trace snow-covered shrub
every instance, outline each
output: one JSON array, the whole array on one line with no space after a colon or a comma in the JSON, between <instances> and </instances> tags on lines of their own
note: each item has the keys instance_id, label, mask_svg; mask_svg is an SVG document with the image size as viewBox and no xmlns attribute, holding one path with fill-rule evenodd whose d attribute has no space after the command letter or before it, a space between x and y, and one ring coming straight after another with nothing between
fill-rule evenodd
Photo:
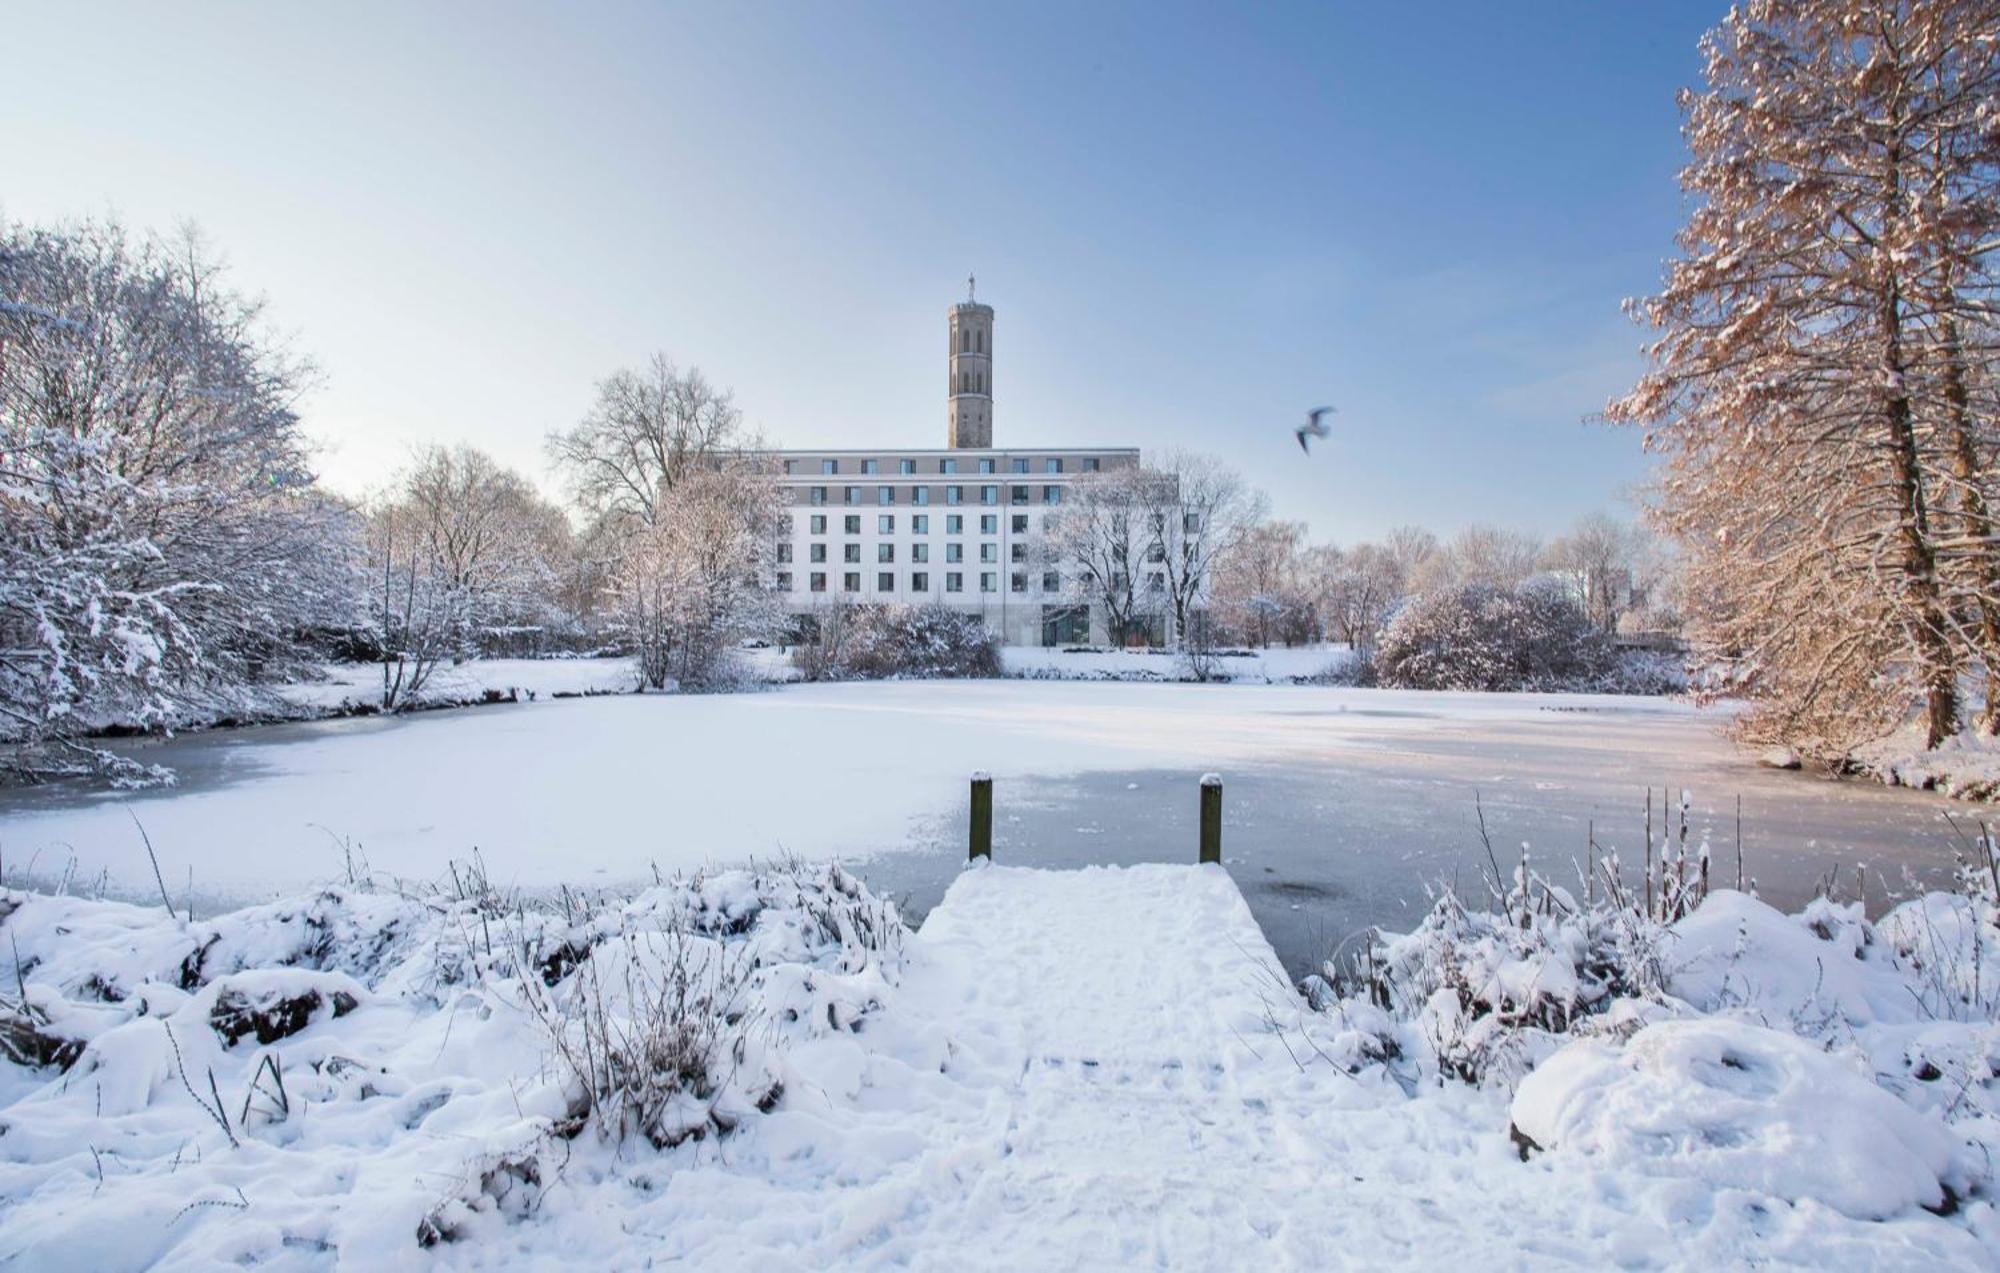
<instances>
[{"instance_id":1,"label":"snow-covered shrub","mask_svg":"<svg viewBox=\"0 0 2000 1273\"><path fill-rule=\"evenodd\" d=\"M280 1262L301 1249L372 1266L407 1264L412 1247L470 1238L533 1213L567 1161L597 1145L599 1172L689 1140L710 1140L826 1077L795 1055L808 1043L823 1055L847 1047L899 980L905 931L895 909L836 866L789 864L671 879L647 890L531 897L494 888L475 861L442 887L409 889L366 881L193 922L161 908L12 891L0 892L0 947L17 958L11 988L0 985L0 1135L7 1145L10 1248L30 1267L62 1262L65 1249L95 1267L214 1261L208 1242L248 1243ZM238 1182L255 1198L252 1229L161 1223L209 1196L243 1207ZM380 1170L408 1184L355 1192L327 1186ZM123 1229L148 1234L131 1249L84 1237ZM942 1046L923 1045L932 1072Z\"/></svg>"},{"instance_id":2,"label":"snow-covered shrub","mask_svg":"<svg viewBox=\"0 0 2000 1273\"><path fill-rule=\"evenodd\" d=\"M1732 1019L1663 1021L1643 1027L1620 1047L1584 1039L1570 1044L1522 1079L1510 1107L1511 1126L1523 1151L1558 1149L1588 1157L1606 1169L1699 1178L1709 1185L1751 1190L1795 1202L1813 1200L1859 1220L1883 1220L1919 1207L1946 1211L1968 1185L1947 1125L1904 1103L1872 1081L1865 1059L1827 1050L1788 1032Z\"/></svg>"},{"instance_id":3,"label":"snow-covered shrub","mask_svg":"<svg viewBox=\"0 0 2000 1273\"><path fill-rule=\"evenodd\" d=\"M914 606L875 604L836 604L820 614L815 633L795 650L795 660L806 680L993 677L1001 675L999 642L980 616L937 604Z\"/></svg>"},{"instance_id":4,"label":"snow-covered shrub","mask_svg":"<svg viewBox=\"0 0 2000 1273\"><path fill-rule=\"evenodd\" d=\"M1538 577L1511 591L1477 583L1414 598L1394 617L1380 641L1375 664L1380 683L1394 688L1497 691L1592 689L1608 675L1616 661L1608 640L1592 626L1580 605L1558 584Z\"/></svg>"},{"instance_id":5,"label":"snow-covered shrub","mask_svg":"<svg viewBox=\"0 0 2000 1273\"><path fill-rule=\"evenodd\" d=\"M1426 1068L1438 1075L1473 1083L1515 1080L1584 1019L1602 1013L1620 999L1657 999L1664 983L1661 927L1630 908L1603 903L1581 907L1568 892L1531 875L1525 888L1505 897L1504 914L1473 910L1452 890L1445 890L1419 925L1408 934L1371 933L1359 962L1347 968L1329 964L1319 985L1335 987L1333 997L1360 997L1409 1024L1425 1043Z\"/></svg>"}]
</instances>

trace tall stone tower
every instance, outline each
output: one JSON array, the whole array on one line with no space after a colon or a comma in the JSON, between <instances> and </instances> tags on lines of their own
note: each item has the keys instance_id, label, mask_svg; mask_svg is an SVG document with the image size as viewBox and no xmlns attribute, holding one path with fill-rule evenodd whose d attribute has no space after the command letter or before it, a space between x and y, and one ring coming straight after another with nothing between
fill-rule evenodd
<instances>
[{"instance_id":1,"label":"tall stone tower","mask_svg":"<svg viewBox=\"0 0 2000 1273\"><path fill-rule=\"evenodd\" d=\"M974 299L974 279L968 278L968 299L953 306L949 315L948 447L955 449L992 447L992 335L994 310Z\"/></svg>"}]
</instances>

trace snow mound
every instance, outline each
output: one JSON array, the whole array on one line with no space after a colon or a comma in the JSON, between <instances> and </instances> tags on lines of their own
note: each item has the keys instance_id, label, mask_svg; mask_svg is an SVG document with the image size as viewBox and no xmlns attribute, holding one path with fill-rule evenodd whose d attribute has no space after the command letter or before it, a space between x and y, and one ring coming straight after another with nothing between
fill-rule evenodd
<instances>
[{"instance_id":1,"label":"snow mound","mask_svg":"<svg viewBox=\"0 0 2000 1273\"><path fill-rule=\"evenodd\" d=\"M1950 1185L1955 1147L1941 1125L1920 1115L1871 1081L1849 1056L1831 1055L1795 1035L1737 1021L1710 1019L1662 1022L1642 1028L1621 1050L1585 1039L1570 1043L1521 1081L1510 1108L1514 1130L1532 1146L1588 1156L1607 1168L1696 1179L1799 1203L1815 1201L1858 1220L1883 1220L1919 1207L1941 1212L1957 1202Z\"/></svg>"}]
</instances>

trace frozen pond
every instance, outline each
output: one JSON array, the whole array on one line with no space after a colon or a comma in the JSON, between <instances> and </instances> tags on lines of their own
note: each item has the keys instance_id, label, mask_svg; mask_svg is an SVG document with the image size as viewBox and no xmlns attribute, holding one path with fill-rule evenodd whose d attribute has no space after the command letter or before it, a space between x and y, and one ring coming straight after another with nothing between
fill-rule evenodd
<instances>
[{"instance_id":1,"label":"frozen pond","mask_svg":"<svg viewBox=\"0 0 2000 1273\"><path fill-rule=\"evenodd\" d=\"M190 890L205 909L340 877L349 846L377 872L434 880L477 851L496 882L530 887L633 884L662 871L780 853L844 858L923 913L939 896L964 854L965 778L978 768L996 775L996 856L1031 866L1193 859L1197 776L1212 769L1226 776L1224 853L1267 933L1293 972L1306 970L1340 938L1371 923L1405 924L1425 907L1424 884L1453 876L1472 884L1485 857L1475 827L1475 791L1505 867L1528 845L1541 866L1571 881L1590 831L1637 869L1647 786L1693 792L1693 844L1707 836L1722 880L1735 877L1737 797L1742 797L1744 872L1778 905L1800 902L1829 869L1866 865L1872 903L1913 879L1936 882L1949 875L1957 838L1942 816L1977 812L1939 797L1752 767L1715 733L1713 718L1676 703L1610 697L1438 694L1294 687L1005 682L798 686L738 696L604 698L206 733L133 749L182 773L178 789L121 796L65 786L0 792L0 851L10 883L26 874L139 898L157 893L133 817L145 824L174 895Z\"/></svg>"}]
</instances>

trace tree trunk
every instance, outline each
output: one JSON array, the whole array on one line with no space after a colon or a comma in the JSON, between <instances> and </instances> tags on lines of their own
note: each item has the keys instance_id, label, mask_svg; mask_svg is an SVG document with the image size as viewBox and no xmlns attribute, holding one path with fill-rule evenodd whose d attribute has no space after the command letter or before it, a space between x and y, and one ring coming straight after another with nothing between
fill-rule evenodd
<instances>
[{"instance_id":1,"label":"tree trunk","mask_svg":"<svg viewBox=\"0 0 2000 1273\"><path fill-rule=\"evenodd\" d=\"M1899 288L1893 279L1883 289L1879 318L1883 340L1883 371L1887 390L1883 418L1891 461L1891 475L1898 506L1898 534L1902 549L1902 564L1916 625L1916 653L1925 690L1927 748L1934 748L1957 731L1957 680L1930 534L1902 348ZM1894 206L1894 182L1892 177L1890 207Z\"/></svg>"},{"instance_id":2,"label":"tree trunk","mask_svg":"<svg viewBox=\"0 0 2000 1273\"><path fill-rule=\"evenodd\" d=\"M1956 322L1948 316L1942 320L1941 331L1945 347L1944 387L1954 475L1959 484L1958 507L1965 537L1975 545L1970 550L1972 576L1976 595L1970 620L1986 679L1986 699L1978 730L1989 736L2000 734L2000 560L2000 543L1996 543L1991 516L1985 498L1973 435L1970 404Z\"/></svg>"}]
</instances>

